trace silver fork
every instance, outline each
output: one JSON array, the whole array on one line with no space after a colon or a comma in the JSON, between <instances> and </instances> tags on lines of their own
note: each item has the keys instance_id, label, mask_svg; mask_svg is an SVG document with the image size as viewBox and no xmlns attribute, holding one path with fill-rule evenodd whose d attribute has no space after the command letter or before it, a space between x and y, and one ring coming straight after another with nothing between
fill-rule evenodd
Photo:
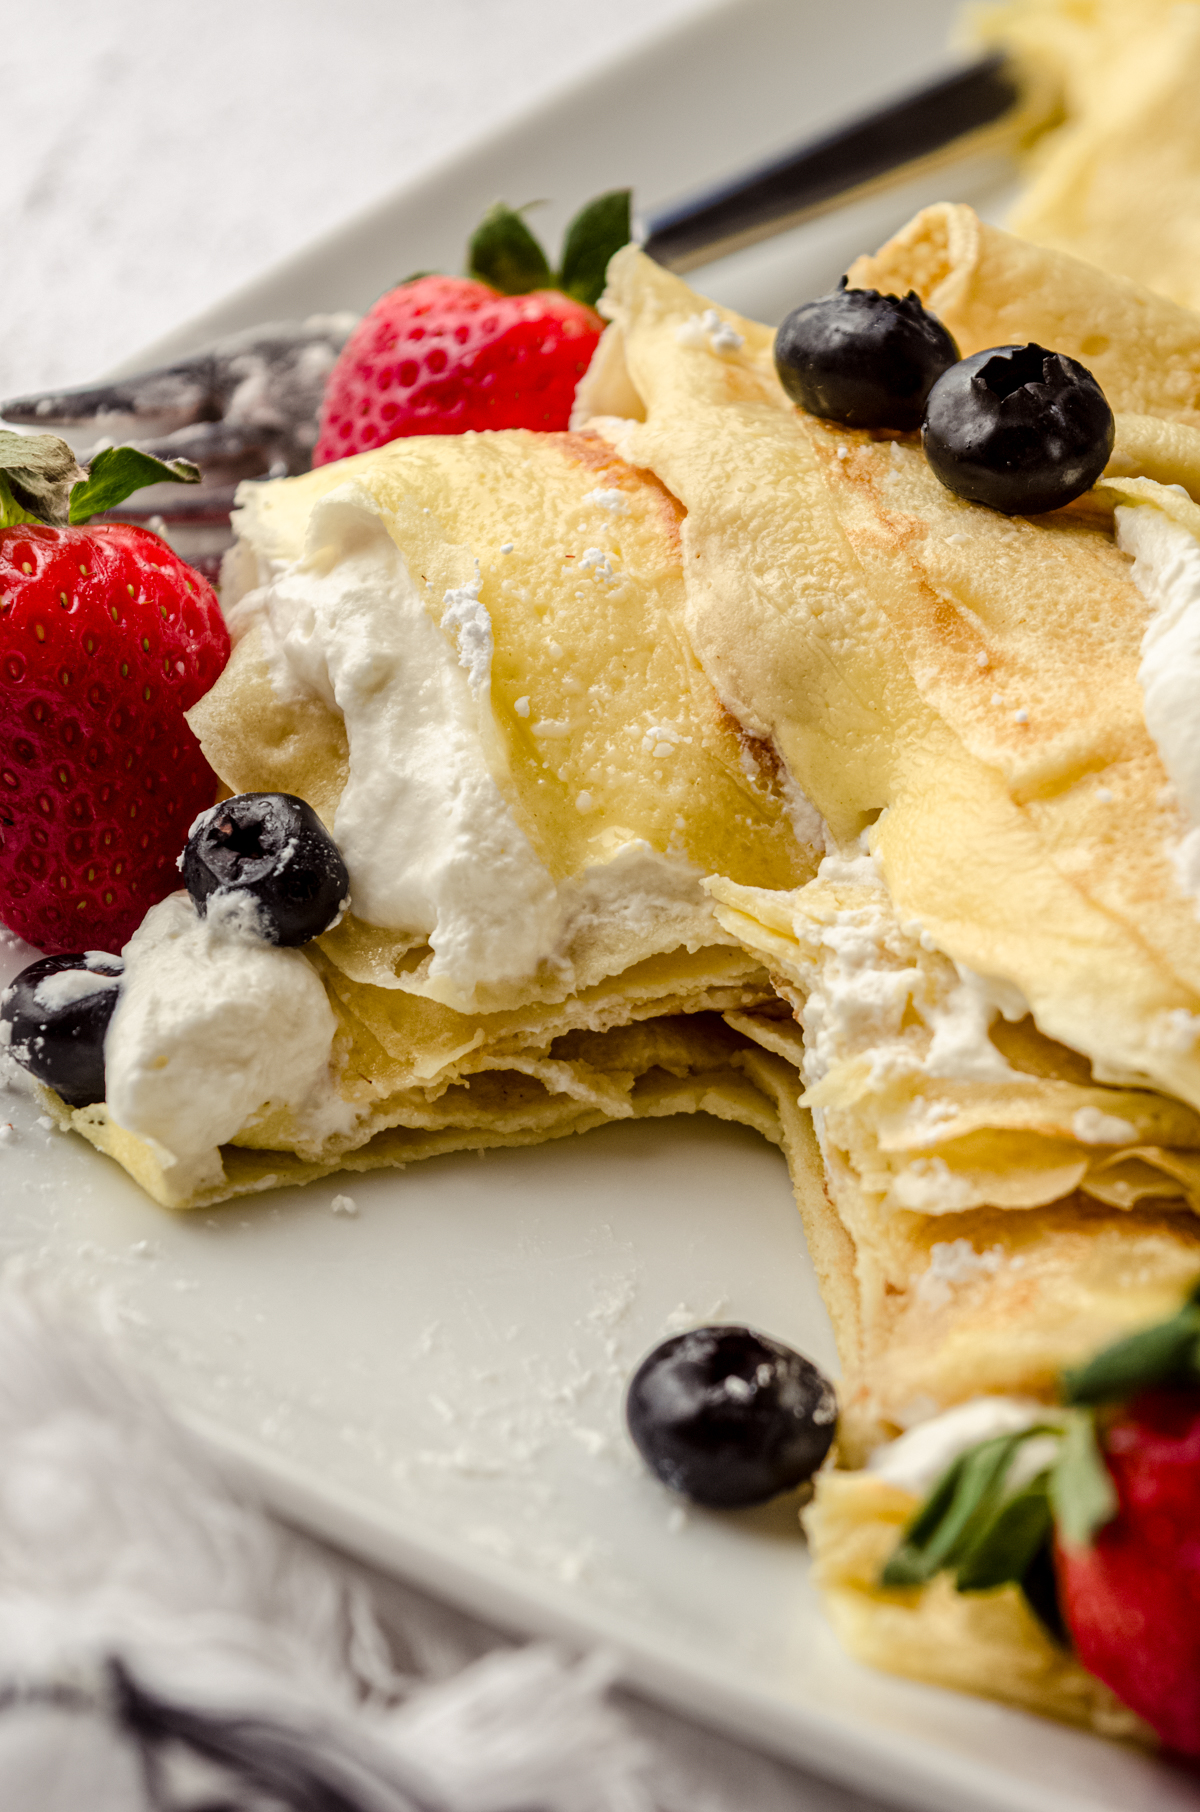
<instances>
[{"instance_id":1,"label":"silver fork","mask_svg":"<svg viewBox=\"0 0 1200 1812\"><path fill-rule=\"evenodd\" d=\"M77 440L85 430L98 436L83 458L116 441L129 441L162 459L187 458L200 467L204 482L198 487L155 485L115 515L140 521L153 514L177 522L217 521L228 512L236 485L243 479L292 475L309 469L326 379L358 316L347 312L257 326L218 340L181 359L127 378L22 396L0 403L0 417L13 424L68 430Z\"/></svg>"}]
</instances>

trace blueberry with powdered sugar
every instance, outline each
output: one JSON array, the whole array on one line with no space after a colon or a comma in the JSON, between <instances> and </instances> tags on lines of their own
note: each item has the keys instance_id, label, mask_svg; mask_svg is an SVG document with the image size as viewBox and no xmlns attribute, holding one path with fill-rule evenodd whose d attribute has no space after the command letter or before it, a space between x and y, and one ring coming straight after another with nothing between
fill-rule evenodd
<instances>
[{"instance_id":1,"label":"blueberry with powdered sugar","mask_svg":"<svg viewBox=\"0 0 1200 1812\"><path fill-rule=\"evenodd\" d=\"M706 1508L740 1508L762 1503L810 1479L826 1458L837 1426L835 1389L812 1362L780 1342L739 1325L701 1327L662 1342L642 1362L628 1387L626 1421L637 1451L662 1483Z\"/></svg>"},{"instance_id":2,"label":"blueberry with powdered sugar","mask_svg":"<svg viewBox=\"0 0 1200 1812\"><path fill-rule=\"evenodd\" d=\"M349 876L340 851L311 806L296 796L274 793L243 793L223 801L200 815L192 825L181 863L186 888L202 918L220 901L230 923L272 944L289 947L302 945L334 926L348 905Z\"/></svg>"},{"instance_id":3,"label":"blueberry with powdered sugar","mask_svg":"<svg viewBox=\"0 0 1200 1812\"><path fill-rule=\"evenodd\" d=\"M25 968L0 996L0 1034L11 1058L37 1080L55 1091L70 1108L84 1107L105 1100L104 1041L119 993L123 959L107 953L92 951L44 957Z\"/></svg>"}]
</instances>

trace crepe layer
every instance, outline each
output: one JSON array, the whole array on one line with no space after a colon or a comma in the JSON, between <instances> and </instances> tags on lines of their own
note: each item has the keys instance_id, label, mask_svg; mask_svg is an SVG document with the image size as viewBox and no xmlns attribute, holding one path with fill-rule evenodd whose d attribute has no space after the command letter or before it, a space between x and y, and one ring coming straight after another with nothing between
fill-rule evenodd
<instances>
[{"instance_id":1,"label":"crepe layer","mask_svg":"<svg viewBox=\"0 0 1200 1812\"><path fill-rule=\"evenodd\" d=\"M934 479L915 436L854 431L805 415L777 384L769 330L720 310L718 344L705 300L631 250L617 255L603 306L615 325L583 397L595 425L627 459L652 469L680 500L690 643L728 709L771 748L827 825L830 855L800 890L755 889L718 875L707 884L723 925L764 962L798 1022L737 1010L730 1022L797 1065L820 1137L821 1169L797 1194L846 1370L839 1463L857 1467L880 1440L956 1401L995 1391L1052 1398L1062 1366L1171 1311L1200 1272L1200 1067L1200 920L1171 863L1187 827L1146 724L1137 672L1149 609L1113 536L1113 507L1132 501L1200 529L1200 319L1150 293L982 225L968 208L930 208L878 254L852 267L851 282L902 293L912 286L954 332L963 351L1032 339L1093 365L1118 413L1117 447L1104 484L1067 511L1011 519L958 499ZM844 1470L822 1480L809 1521L818 1568L844 1639L864 1659L1128 1734L1135 1724L1044 1635L1012 1590L961 1600L944 1580L922 1594L883 1594L876 1577L914 1502Z\"/></svg>"},{"instance_id":2,"label":"crepe layer","mask_svg":"<svg viewBox=\"0 0 1200 1812\"><path fill-rule=\"evenodd\" d=\"M683 637L678 505L653 477L630 468L594 437L511 433L411 439L292 481L248 487L222 595L237 641L226 672L189 717L208 758L229 791L282 791L306 798L334 830L350 776L375 754L356 747L356 730L318 689L280 683L271 586L326 568L333 555L310 539L315 509L331 494L378 519L423 590L455 671L454 630L442 626L444 597L481 607L494 647L476 718L489 781L570 907L561 944L530 972L464 986L439 975L425 930L365 921L352 909L337 927L304 949L337 1019L329 1084L345 1111L335 1132L276 1101L247 1101L244 1122L198 1182L171 1164L169 1138L118 1125L104 1106L70 1116L70 1123L129 1169L165 1206L192 1207L281 1183L457 1150L538 1141L614 1119L708 1107L775 1135L773 1111L746 1078L736 1037L714 1015L771 997L765 971L720 924L698 882L718 865L767 886L790 886L814 870L816 855L797 833L777 764L723 709ZM465 849L462 861L486 866L487 854Z\"/></svg>"}]
</instances>

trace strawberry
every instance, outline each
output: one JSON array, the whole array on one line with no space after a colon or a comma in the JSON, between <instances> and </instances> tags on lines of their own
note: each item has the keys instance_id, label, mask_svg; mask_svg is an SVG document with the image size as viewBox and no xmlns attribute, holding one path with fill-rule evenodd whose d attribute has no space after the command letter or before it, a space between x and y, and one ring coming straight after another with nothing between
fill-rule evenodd
<instances>
[{"instance_id":1,"label":"strawberry","mask_svg":"<svg viewBox=\"0 0 1200 1812\"><path fill-rule=\"evenodd\" d=\"M1200 1759L1200 1288L1198 1284L1176 1315L1110 1345L1060 1381L1066 1409L1046 1409L1046 1422L989 1438L960 1454L913 1517L880 1576L884 1587L910 1588L951 1570L959 1591L984 1591L1016 1583L1053 1637L1072 1642L1081 1662L1181 1755ZM1037 1471L1010 1490L1007 1479L1022 1446L1046 1436L1036 1455Z\"/></svg>"},{"instance_id":2,"label":"strawberry","mask_svg":"<svg viewBox=\"0 0 1200 1812\"><path fill-rule=\"evenodd\" d=\"M471 240L469 277L423 274L382 295L352 332L331 373L325 391L313 464L319 465L365 451L402 436L513 428L560 432L568 426L576 387L591 359L604 325L593 306L601 291L609 256L629 239L629 192L620 191L601 197L584 209L568 230L557 280L540 246L517 212L497 204Z\"/></svg>"},{"instance_id":3,"label":"strawberry","mask_svg":"<svg viewBox=\"0 0 1200 1812\"><path fill-rule=\"evenodd\" d=\"M95 459L87 483L64 442L0 433L0 740L0 914L13 931L49 953L122 946L151 904L179 885L175 862L194 815L212 802L218 784L182 714L213 684L228 657L229 639L215 594L207 582L147 529L121 524L79 526L93 510L109 507L142 483L191 478L196 468L168 467L130 449L110 449Z\"/></svg>"},{"instance_id":4,"label":"strawberry","mask_svg":"<svg viewBox=\"0 0 1200 1812\"><path fill-rule=\"evenodd\" d=\"M1167 1746L1183 1754L1200 1757L1200 1391L1156 1391L1140 1394L1107 1429L1102 1446L1117 1498L1117 1515L1094 1534L1090 1545L1056 1541L1055 1562L1062 1605L1080 1661L1154 1728Z\"/></svg>"},{"instance_id":5,"label":"strawberry","mask_svg":"<svg viewBox=\"0 0 1200 1812\"><path fill-rule=\"evenodd\" d=\"M327 381L313 466L363 452L403 436L508 428L563 430L568 424L576 387L593 354L604 324L594 311L552 290L507 297L485 284L466 278L426 276L385 294L353 330Z\"/></svg>"}]
</instances>

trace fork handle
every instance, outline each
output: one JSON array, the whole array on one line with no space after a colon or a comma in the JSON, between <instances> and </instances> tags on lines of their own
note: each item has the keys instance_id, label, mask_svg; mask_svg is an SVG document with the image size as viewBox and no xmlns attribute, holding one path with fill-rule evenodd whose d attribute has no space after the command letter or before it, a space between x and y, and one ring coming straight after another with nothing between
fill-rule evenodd
<instances>
[{"instance_id":1,"label":"fork handle","mask_svg":"<svg viewBox=\"0 0 1200 1812\"><path fill-rule=\"evenodd\" d=\"M1000 139L1021 113L1022 87L1004 55L994 54L949 74L737 178L656 213L648 220L644 251L667 268L681 272L778 233L873 189L914 174L914 166L931 165L974 148L963 141Z\"/></svg>"}]
</instances>

